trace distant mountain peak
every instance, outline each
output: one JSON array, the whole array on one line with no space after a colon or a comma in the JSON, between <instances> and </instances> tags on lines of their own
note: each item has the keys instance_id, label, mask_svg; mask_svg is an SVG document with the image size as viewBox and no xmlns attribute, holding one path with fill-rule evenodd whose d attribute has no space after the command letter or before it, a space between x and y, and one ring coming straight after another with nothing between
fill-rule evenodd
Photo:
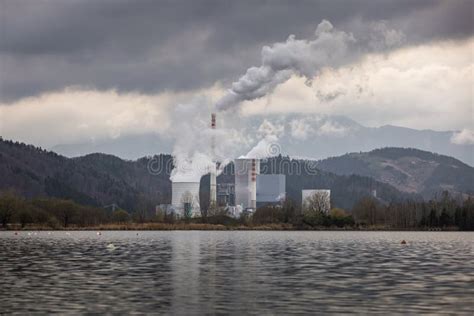
<instances>
[{"instance_id":1,"label":"distant mountain peak","mask_svg":"<svg viewBox=\"0 0 474 316\"><path fill-rule=\"evenodd\" d=\"M283 115L273 114L271 115L259 115L247 117L236 130L243 139L252 140L236 145L241 153L247 153L259 138L259 129L264 122L270 122L279 132L279 143L282 153L294 157L310 157L316 160L334 156L339 156L349 152L367 152L377 148L390 147L414 148L446 155L454 157L470 165L474 165L474 145L460 145L451 143L452 131L419 130L391 125L386 125L379 127L366 127L345 116L338 115L334 116L315 114L297 114ZM68 157L74 157L96 152L112 154L125 159L135 159L145 156L168 152L172 152L173 144L171 139L157 134L145 134L141 135L126 135L113 139L87 143L54 146L53 150Z\"/></svg>"},{"instance_id":2,"label":"distant mountain peak","mask_svg":"<svg viewBox=\"0 0 474 316\"><path fill-rule=\"evenodd\" d=\"M322 170L333 172L340 175L355 174L372 177L377 180L391 185L402 191L421 194L427 199L432 198L434 194L439 193L444 190L448 190L456 194L474 194L474 168L452 157L413 148L387 147L366 152L352 153L319 161L317 166Z\"/></svg>"}]
</instances>

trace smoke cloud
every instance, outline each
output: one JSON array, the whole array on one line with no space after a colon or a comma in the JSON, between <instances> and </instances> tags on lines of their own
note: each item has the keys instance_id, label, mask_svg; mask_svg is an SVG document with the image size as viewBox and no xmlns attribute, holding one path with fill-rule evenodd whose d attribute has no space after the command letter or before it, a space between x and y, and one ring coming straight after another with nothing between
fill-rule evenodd
<instances>
[{"instance_id":1,"label":"smoke cloud","mask_svg":"<svg viewBox=\"0 0 474 316\"><path fill-rule=\"evenodd\" d=\"M281 153L280 147L278 143L278 138L274 135L268 135L262 139L245 155L238 157L244 159L263 159L267 158L271 156L276 156Z\"/></svg>"},{"instance_id":2,"label":"smoke cloud","mask_svg":"<svg viewBox=\"0 0 474 316\"><path fill-rule=\"evenodd\" d=\"M270 93L279 85L289 80L292 75L304 77L308 86L312 85L312 80L323 68L336 68L353 62L369 51L380 51L400 44L404 38L403 33L388 28L385 22L373 23L367 31L368 34L359 41L354 38L353 34L335 29L329 21L323 20L317 27L314 33L314 38L309 40L303 39L296 39L295 35L290 35L286 41L263 47L261 53L261 66L249 68L243 76L233 83L227 94L216 103L217 110L226 110L234 107L243 101L249 101L260 98Z\"/></svg>"},{"instance_id":3,"label":"smoke cloud","mask_svg":"<svg viewBox=\"0 0 474 316\"><path fill-rule=\"evenodd\" d=\"M169 136L174 139L173 158L175 167L172 172L170 177L171 181L182 182L199 182L202 175L208 173L212 165L212 161L210 141L211 137L211 130L206 123L205 118L199 110L206 107L207 100L203 97L196 97L189 102L179 104L173 109L172 118L174 125L170 132Z\"/></svg>"},{"instance_id":4,"label":"smoke cloud","mask_svg":"<svg viewBox=\"0 0 474 316\"><path fill-rule=\"evenodd\" d=\"M174 109L172 115L173 126L169 130L168 136L174 140L174 145L172 153L175 167L171 173L170 180L174 182L199 182L202 176L209 173L215 166L216 161L220 161L220 167L217 173L219 174L230 161L242 140L239 133L234 129L221 127L213 130L210 125L211 102L207 97L201 96L190 100L190 102L178 104ZM212 142L214 138L214 152L212 149ZM220 118L218 116L218 127Z\"/></svg>"},{"instance_id":5,"label":"smoke cloud","mask_svg":"<svg viewBox=\"0 0 474 316\"><path fill-rule=\"evenodd\" d=\"M311 86L313 78L319 74L321 70L329 68L337 68L352 62L359 58L366 49L360 47L369 47L373 49L381 50L385 47L395 45L401 41L403 37L401 33L391 30L383 23L375 24L364 41L366 45L360 46L352 34L337 30L333 26L329 21L323 20L316 28L313 39L296 39L295 35L290 35L286 41L263 47L261 53L261 66L249 68L243 76L233 84L226 94L216 103L216 109L222 111L236 107L243 101L255 100L271 93L279 85L287 81L294 75L306 78L306 85ZM179 131L176 140L174 154L176 169L172 172L171 181L199 181L201 176L208 173L214 165L212 155L209 151L211 147L211 138L218 136L216 132L206 127L207 120L201 121L197 109L202 109L204 105L198 106L199 102L195 102L190 105L178 107L179 116L176 121L183 126L176 126L175 130ZM260 159L280 154L281 150L278 144L278 138L284 131L266 121L259 132L261 139L254 148L240 158L256 158ZM216 141L220 148L234 141L232 137L224 137ZM327 132L342 132L333 126L326 126ZM329 99L335 99L339 95L329 96ZM228 161L224 152L224 157L220 161ZM180 113L186 107L186 113Z\"/></svg>"},{"instance_id":6,"label":"smoke cloud","mask_svg":"<svg viewBox=\"0 0 474 316\"><path fill-rule=\"evenodd\" d=\"M458 145L470 145L474 144L474 130L473 130L466 128L458 132L453 133L451 140L450 138L451 143Z\"/></svg>"}]
</instances>

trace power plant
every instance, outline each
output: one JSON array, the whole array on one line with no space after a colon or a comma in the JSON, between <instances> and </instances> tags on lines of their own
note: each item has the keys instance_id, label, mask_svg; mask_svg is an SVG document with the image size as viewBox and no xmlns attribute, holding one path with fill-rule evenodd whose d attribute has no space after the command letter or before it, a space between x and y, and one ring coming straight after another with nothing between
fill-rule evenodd
<instances>
[{"instance_id":1,"label":"power plant","mask_svg":"<svg viewBox=\"0 0 474 316\"><path fill-rule=\"evenodd\" d=\"M218 193L217 178L217 167L219 162L216 156L215 149L216 144L215 133L217 125L216 114L212 112L210 128L212 133L210 139L210 150L211 162L209 167L209 207L226 207L229 215L236 217L243 211L255 212L258 207L269 205L281 205L286 198L286 177L282 174L260 174L260 160L252 157L242 157L234 160L234 184L230 183L220 184ZM199 195L200 187L200 181L196 179L192 181L172 181L172 199L170 207L162 206L167 210L171 210L177 217L199 217L201 214ZM302 195L302 205L311 197L319 196L324 205L324 211L328 212L330 208L330 190L303 190Z\"/></svg>"}]
</instances>

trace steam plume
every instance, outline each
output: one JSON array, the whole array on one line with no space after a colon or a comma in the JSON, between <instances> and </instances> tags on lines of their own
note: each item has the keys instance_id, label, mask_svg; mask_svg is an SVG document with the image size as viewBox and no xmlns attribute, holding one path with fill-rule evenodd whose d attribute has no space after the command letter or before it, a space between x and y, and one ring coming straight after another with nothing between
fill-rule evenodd
<instances>
[{"instance_id":1,"label":"steam plume","mask_svg":"<svg viewBox=\"0 0 474 316\"><path fill-rule=\"evenodd\" d=\"M217 172L218 175L230 160L228 155L234 154L234 148L237 141L234 130L226 128L211 129L209 122L209 115L210 111L203 111L203 109L211 109L210 103L206 97L195 97L187 103L178 104L174 109L172 116L173 125L169 130L168 136L174 139L173 156L174 168L169 179L174 182L199 182L202 176L210 172L216 166L213 157L217 157L218 161L221 162L221 167ZM213 137L215 140L215 146L213 153L211 145Z\"/></svg>"},{"instance_id":2,"label":"steam plume","mask_svg":"<svg viewBox=\"0 0 474 316\"><path fill-rule=\"evenodd\" d=\"M324 20L317 26L312 39L296 39L294 35L290 35L286 41L263 47L261 54L261 66L249 68L241 78L233 83L227 94L216 103L216 108L221 111L233 108L243 101L257 99L270 93L280 84L288 80L291 76L296 75L306 78L306 85L312 85L311 80L325 67L336 68L355 61L366 51L366 46L373 50L381 50L385 47L396 45L402 36L398 32L388 29L385 23L375 23L363 38L362 42L358 43L352 34L334 29L333 25L328 20ZM179 116L176 121L178 126L174 126L176 142L173 153L176 168L171 176L171 181L198 181L201 176L209 172L213 165L212 155L209 151L211 135L215 137L223 136L220 140L216 139L216 150L221 150L221 161L228 161L230 151L225 151L232 147L233 138L229 132L222 129L218 132L212 131L207 127L208 113L204 120L201 115L203 108L207 107L206 102L198 102L194 100L191 104L179 106L176 112ZM277 133L270 132L244 157L263 158L280 153Z\"/></svg>"},{"instance_id":3,"label":"steam plume","mask_svg":"<svg viewBox=\"0 0 474 316\"><path fill-rule=\"evenodd\" d=\"M217 110L226 110L237 106L240 102L252 100L262 97L273 91L278 85L286 81L293 75L305 77L307 85L311 85L311 81L323 67L335 68L353 62L369 49L374 50L382 50L387 47L396 46L403 38L403 34L388 28L385 23L374 23L363 37L363 42L358 43L352 34L337 30L333 26L329 21L323 20L317 27L314 33L314 38L309 40L303 39L296 39L294 35L290 35L286 41L263 47L261 53L261 66L249 68L243 76L233 83L227 94L222 97L216 104Z\"/></svg>"}]
</instances>

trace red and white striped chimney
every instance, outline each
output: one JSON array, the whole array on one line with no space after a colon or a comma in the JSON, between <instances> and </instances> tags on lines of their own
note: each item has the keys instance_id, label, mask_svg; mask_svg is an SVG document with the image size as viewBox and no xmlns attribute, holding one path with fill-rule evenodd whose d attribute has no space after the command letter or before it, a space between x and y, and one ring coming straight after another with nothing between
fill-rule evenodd
<instances>
[{"instance_id":1,"label":"red and white striped chimney","mask_svg":"<svg viewBox=\"0 0 474 316\"><path fill-rule=\"evenodd\" d=\"M215 147L215 138L214 133L211 137L211 150L212 160L214 164L213 167L210 172L210 204L214 206L216 206L217 200L217 193L216 172L217 174L216 168ZM216 114L212 112L211 117L211 129L214 130L216 129Z\"/></svg>"},{"instance_id":2,"label":"red and white striped chimney","mask_svg":"<svg viewBox=\"0 0 474 316\"><path fill-rule=\"evenodd\" d=\"M257 183L256 185L257 169L257 160L252 158L251 163L251 167L250 180L251 180L249 184L250 194L249 199L250 197L250 208L252 208L255 212L256 208L256 199L257 191L256 193L257 187L256 189Z\"/></svg>"}]
</instances>

